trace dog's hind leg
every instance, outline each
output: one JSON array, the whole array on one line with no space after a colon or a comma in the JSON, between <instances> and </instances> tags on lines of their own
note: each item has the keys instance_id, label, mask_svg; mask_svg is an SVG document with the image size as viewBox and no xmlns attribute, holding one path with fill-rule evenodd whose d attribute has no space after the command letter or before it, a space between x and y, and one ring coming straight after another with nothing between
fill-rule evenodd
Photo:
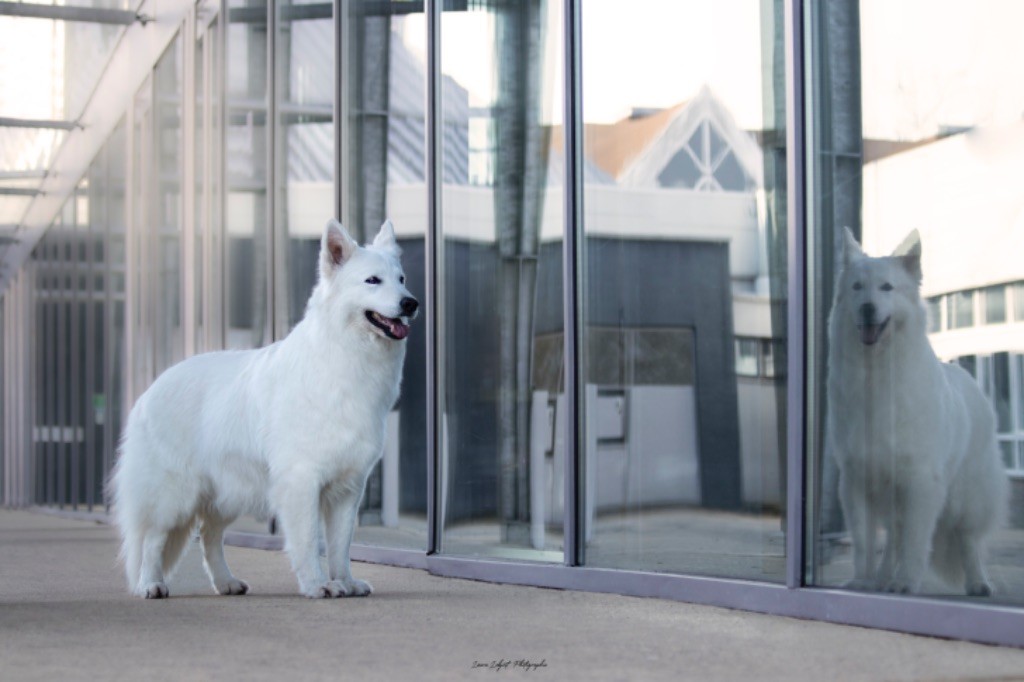
<instances>
[{"instance_id":1,"label":"dog's hind leg","mask_svg":"<svg viewBox=\"0 0 1024 682\"><path fill-rule=\"evenodd\" d=\"M214 513L207 513L202 517L201 534L204 558L204 567L216 591L222 595L245 595L249 590L249 586L246 582L234 577L227 565L224 555L223 542L223 535L225 529L234 519L225 519Z\"/></svg>"},{"instance_id":2,"label":"dog's hind leg","mask_svg":"<svg viewBox=\"0 0 1024 682\"><path fill-rule=\"evenodd\" d=\"M992 588L986 574L982 559L984 553L982 547L982 539L976 535L969 533L964 533L959 540L962 548L962 561L966 594L970 596L979 596L986 597L992 595Z\"/></svg>"},{"instance_id":3,"label":"dog's hind leg","mask_svg":"<svg viewBox=\"0 0 1024 682\"><path fill-rule=\"evenodd\" d=\"M165 549L167 545L169 532L165 529L151 527L145 531L142 544L141 563L138 585L136 587L136 594L149 599L161 599L169 596L169 590L164 580L163 566Z\"/></svg>"}]
</instances>

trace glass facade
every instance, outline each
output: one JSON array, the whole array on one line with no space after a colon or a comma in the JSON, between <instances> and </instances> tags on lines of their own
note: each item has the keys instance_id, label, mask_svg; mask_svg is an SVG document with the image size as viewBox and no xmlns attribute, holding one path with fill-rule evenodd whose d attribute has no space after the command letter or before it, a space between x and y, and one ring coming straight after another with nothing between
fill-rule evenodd
<instances>
[{"instance_id":1,"label":"glass facade","mask_svg":"<svg viewBox=\"0 0 1024 682\"><path fill-rule=\"evenodd\" d=\"M563 562L562 533L565 425L561 280L563 178L553 166L558 71L554 39L561 15L541 0L479 2L467 10L447 10L441 15L441 146L442 167L439 298L441 425L443 552Z\"/></svg>"},{"instance_id":2,"label":"glass facade","mask_svg":"<svg viewBox=\"0 0 1024 682\"><path fill-rule=\"evenodd\" d=\"M1018 181L1024 171L1024 76L1015 34L1024 10L1008 0L936 9L934 3L666 0L401 1L223 0L188 4L185 19L118 107L116 124L16 274L0 272L2 503L101 509L124 415L159 372L194 352L261 347L285 336L304 314L324 223L335 216L362 242L390 218L402 247L408 289L427 305L409 336L401 399L389 414L383 460L368 480L355 537L364 558L422 566L443 574L650 595L1022 645L1024 603L1024 237ZM4 236L39 198L5 191L0 202L0 259L14 252ZM39 175L61 143L90 131L59 129L18 162L17 173ZM89 94L67 80L50 117L92 106ZM70 32L64 55L81 55L81 32ZM268 532L267 519L243 519L241 530ZM31 138L0 125L0 141ZM926 32L911 30L925 14L936 23ZM111 41L112 60L130 59Z\"/></svg>"},{"instance_id":3,"label":"glass facade","mask_svg":"<svg viewBox=\"0 0 1024 682\"><path fill-rule=\"evenodd\" d=\"M786 337L786 193L784 181L785 125L782 21L774 4L701 2L672 6L650 1L627 9L610 2L583 2L583 171L581 385L585 431L586 566L784 581L785 571L783 530L786 381L782 358L760 350ZM703 25L701 42L671 40L670 33L679 25ZM628 20L635 13L670 13L656 37L648 23ZM620 41L649 49L610 53L605 46ZM679 63L700 63L678 79Z\"/></svg>"},{"instance_id":4,"label":"glass facade","mask_svg":"<svg viewBox=\"0 0 1024 682\"><path fill-rule=\"evenodd\" d=\"M807 579L812 584L873 591L967 598L985 603L1023 604L1024 592L1020 563L1024 537L1019 427L1022 320L1012 304L1022 272L1017 253L1024 238L1023 224L1012 216L1018 195L1012 179L1024 161L1023 89L1013 86L1022 74L1017 40L1005 27L1024 17L1016 4L998 2L958 9L931 23L928 33L912 40L893 28L910 20L918 3L813 4L811 8L813 55L823 55L812 75L814 214L809 231L817 277L814 357L818 357L818 383L812 388L810 470L815 472L810 499Z\"/></svg>"}]
</instances>

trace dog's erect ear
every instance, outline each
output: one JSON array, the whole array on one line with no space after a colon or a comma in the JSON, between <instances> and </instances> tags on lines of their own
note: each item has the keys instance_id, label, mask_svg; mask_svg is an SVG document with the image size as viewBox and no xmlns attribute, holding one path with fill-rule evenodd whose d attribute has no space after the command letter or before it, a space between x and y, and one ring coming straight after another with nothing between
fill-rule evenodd
<instances>
[{"instance_id":1,"label":"dog's erect ear","mask_svg":"<svg viewBox=\"0 0 1024 682\"><path fill-rule=\"evenodd\" d=\"M904 255L899 257L903 266L910 275L920 284L923 278L923 274L921 264L921 256L922 252L920 239L912 243Z\"/></svg>"},{"instance_id":2,"label":"dog's erect ear","mask_svg":"<svg viewBox=\"0 0 1024 682\"><path fill-rule=\"evenodd\" d=\"M401 255L401 250L397 243L393 225L390 220L385 220L380 229L372 244L374 248L393 254L397 257Z\"/></svg>"},{"instance_id":3,"label":"dog's erect ear","mask_svg":"<svg viewBox=\"0 0 1024 682\"><path fill-rule=\"evenodd\" d=\"M355 252L358 246L345 229L338 221L331 219L326 226L321 241L320 264L320 272L322 277L326 277L333 273L335 269L344 264Z\"/></svg>"},{"instance_id":4,"label":"dog's erect ear","mask_svg":"<svg viewBox=\"0 0 1024 682\"><path fill-rule=\"evenodd\" d=\"M921 256L922 251L920 234L916 228L905 237L892 253L892 257L900 259L901 264L908 273L919 283L922 279Z\"/></svg>"},{"instance_id":5,"label":"dog's erect ear","mask_svg":"<svg viewBox=\"0 0 1024 682\"><path fill-rule=\"evenodd\" d=\"M842 265L847 266L853 258L863 256L863 251L858 243L849 227L843 227Z\"/></svg>"}]
</instances>

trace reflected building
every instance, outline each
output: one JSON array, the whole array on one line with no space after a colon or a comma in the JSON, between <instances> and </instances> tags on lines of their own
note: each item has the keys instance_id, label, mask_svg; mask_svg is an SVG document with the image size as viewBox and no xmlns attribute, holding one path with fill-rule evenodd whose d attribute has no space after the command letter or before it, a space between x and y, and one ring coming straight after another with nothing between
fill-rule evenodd
<instances>
[{"instance_id":1,"label":"reflected building","mask_svg":"<svg viewBox=\"0 0 1024 682\"><path fill-rule=\"evenodd\" d=\"M260 347L283 338L301 318L311 289L323 224L336 216L363 242L389 217L396 227L410 291L426 304L408 339L401 398L388 417L386 447L364 494L354 552L362 559L419 567L444 575L653 596L1020 645L1024 619L1024 272L1021 265L1024 79L1014 41L996 28L1018 26L1024 12L1010 1L935 13L930 3L808 3L767 0L626 3L480 0L164 0L159 21L143 23L122 0L101 1L75 11L84 21L68 22L64 5L33 6L47 17L0 16L13 48L0 52L0 72L29 68L49 93L38 101L0 95L0 416L2 503L107 514L103 483L114 462L124 415L161 371L196 352ZM994 402L1003 457L1014 488L1009 525L993 534L991 599L918 598L844 591L853 566L823 422L836 239L848 225L870 253L890 252L912 228L922 234L932 344L941 358L967 366ZM918 7L950 35L907 51L918 35L905 7ZM952 46L976 53L986 68L962 75L946 57ZM241 519L235 529L273 543L266 519Z\"/></svg>"}]
</instances>

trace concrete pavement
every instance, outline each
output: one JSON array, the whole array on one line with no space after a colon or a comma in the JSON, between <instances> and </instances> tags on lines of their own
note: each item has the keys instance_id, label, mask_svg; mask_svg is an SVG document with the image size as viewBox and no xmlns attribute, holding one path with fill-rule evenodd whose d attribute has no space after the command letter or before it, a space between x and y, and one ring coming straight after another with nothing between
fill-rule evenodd
<instances>
[{"instance_id":1,"label":"concrete pavement","mask_svg":"<svg viewBox=\"0 0 1024 682\"><path fill-rule=\"evenodd\" d=\"M670 601L481 583L433 576L423 571L357 563L353 572L373 583L377 592L370 598L314 601L299 597L285 556L279 552L227 547L227 556L235 574L249 582L254 592L244 597L212 596L194 545L170 585L172 599L152 602L128 596L116 559L116 533L105 525L18 511L0 510L0 680L308 680L475 680L519 678L562 680L1024 680L1024 651L684 604Z\"/></svg>"}]
</instances>

